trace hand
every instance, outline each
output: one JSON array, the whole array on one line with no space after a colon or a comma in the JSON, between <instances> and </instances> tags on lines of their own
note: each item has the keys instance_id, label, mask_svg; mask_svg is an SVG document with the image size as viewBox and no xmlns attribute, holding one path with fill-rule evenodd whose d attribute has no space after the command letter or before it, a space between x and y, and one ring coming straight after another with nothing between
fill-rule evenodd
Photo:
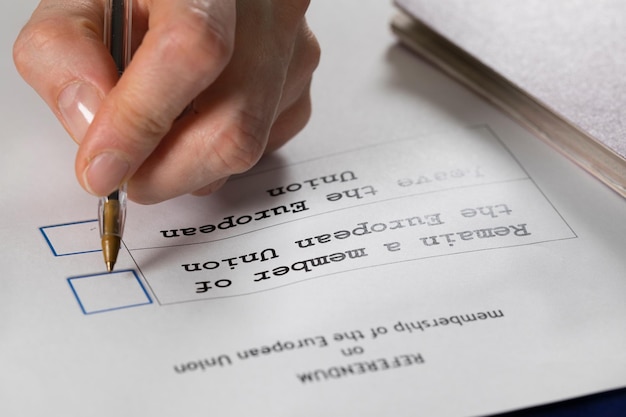
<instances>
[{"instance_id":1,"label":"hand","mask_svg":"<svg viewBox=\"0 0 626 417\"><path fill-rule=\"evenodd\" d=\"M13 58L21 75L44 99L79 145L75 168L79 184L94 195L105 196L127 181L129 198L140 203L150 204L188 193L209 194L221 186L230 175L242 172L253 166L264 153L278 148L302 129L310 117L310 81L319 60L319 47L304 18L309 0L135 0L133 30L135 57L119 80L113 61L103 42L103 0L42 0L16 40ZM182 112L193 101L193 110Z\"/></svg>"}]
</instances>

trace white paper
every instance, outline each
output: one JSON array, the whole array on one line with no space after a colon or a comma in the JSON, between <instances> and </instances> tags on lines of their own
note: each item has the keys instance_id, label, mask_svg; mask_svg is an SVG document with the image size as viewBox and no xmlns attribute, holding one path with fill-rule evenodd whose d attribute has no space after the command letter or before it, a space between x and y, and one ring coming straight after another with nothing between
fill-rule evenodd
<instances>
[{"instance_id":1,"label":"white paper","mask_svg":"<svg viewBox=\"0 0 626 417\"><path fill-rule=\"evenodd\" d=\"M3 98L5 136L2 142L2 267L0 286L0 415L129 416L133 415L412 416L475 416L527 407L626 386L626 277L624 201L483 102L395 45L387 25L393 10L387 3L313 1L309 18L325 52L314 82L314 117L298 138L247 174L234 178L216 195L204 198L187 196L154 206L129 205L123 249L113 274L105 274L95 219L97 201L79 189L72 174L73 144L40 100L22 83L8 62L3 64ZM12 10L17 22L4 28L2 49L8 52L14 34L35 2L29 1Z\"/></svg>"}]
</instances>

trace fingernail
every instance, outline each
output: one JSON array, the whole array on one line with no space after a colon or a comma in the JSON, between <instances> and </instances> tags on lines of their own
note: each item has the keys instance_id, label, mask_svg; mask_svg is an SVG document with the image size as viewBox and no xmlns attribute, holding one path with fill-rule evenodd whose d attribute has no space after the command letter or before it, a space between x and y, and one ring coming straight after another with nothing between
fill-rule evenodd
<instances>
[{"instance_id":1,"label":"fingernail","mask_svg":"<svg viewBox=\"0 0 626 417\"><path fill-rule=\"evenodd\" d=\"M83 82L77 82L69 85L62 91L58 98L58 106L66 125L75 141L80 144L102 101L96 89L90 84Z\"/></svg>"},{"instance_id":2,"label":"fingernail","mask_svg":"<svg viewBox=\"0 0 626 417\"><path fill-rule=\"evenodd\" d=\"M110 152L105 152L96 156L89 164L84 173L84 181L90 193L99 196L105 196L119 188L128 172L130 167L128 162L114 153Z\"/></svg>"}]
</instances>

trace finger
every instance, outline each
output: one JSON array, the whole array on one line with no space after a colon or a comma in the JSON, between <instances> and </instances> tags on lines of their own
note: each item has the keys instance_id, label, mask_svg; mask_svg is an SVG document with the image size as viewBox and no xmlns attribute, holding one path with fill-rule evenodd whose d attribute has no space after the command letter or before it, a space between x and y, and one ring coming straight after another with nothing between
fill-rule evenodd
<instances>
[{"instance_id":1,"label":"finger","mask_svg":"<svg viewBox=\"0 0 626 417\"><path fill-rule=\"evenodd\" d=\"M219 180L215 181L208 185L202 188L191 193L192 195L197 196L204 196L209 195L215 192L225 185L225 184L229 178L227 177L226 177Z\"/></svg>"},{"instance_id":2,"label":"finger","mask_svg":"<svg viewBox=\"0 0 626 417\"><path fill-rule=\"evenodd\" d=\"M128 180L153 151L171 127L173 122L190 101L217 78L229 61L233 48L236 11L234 1L154 0L149 6L149 28L125 73L104 101L79 149L76 162L77 175L82 185L93 194L106 195Z\"/></svg>"},{"instance_id":3,"label":"finger","mask_svg":"<svg viewBox=\"0 0 626 417\"><path fill-rule=\"evenodd\" d=\"M141 203L154 203L205 188L214 182L248 169L257 162L266 146L271 126L275 118L288 65L290 55L284 52L275 40L273 31L264 26L266 22L254 16L262 16L266 11L262 2L250 2L245 5L253 10L238 9L237 31L234 52L226 68L209 88L193 102L197 114L188 115L177 123L135 174L129 184L129 198Z\"/></svg>"},{"instance_id":4,"label":"finger","mask_svg":"<svg viewBox=\"0 0 626 417\"><path fill-rule=\"evenodd\" d=\"M302 22L298 29L289 64L278 110L279 115L302 98L304 91L310 89L312 76L320 61L321 52L319 43L303 18Z\"/></svg>"},{"instance_id":5,"label":"finger","mask_svg":"<svg viewBox=\"0 0 626 417\"><path fill-rule=\"evenodd\" d=\"M155 203L195 191L233 174L242 172L253 166L261 156L266 144L278 99L255 89L262 88L269 88L267 79L264 83L255 83L254 88L244 82L238 83L225 83L233 87L228 88L220 83L216 88L211 87L209 97L202 97L194 103L198 113L189 115L176 124L170 132L135 174L129 184L129 197L135 201L146 204Z\"/></svg>"},{"instance_id":6,"label":"finger","mask_svg":"<svg viewBox=\"0 0 626 417\"><path fill-rule=\"evenodd\" d=\"M310 91L313 73L319 64L320 58L320 46L315 37L303 19L294 48L291 62L288 70L281 100L278 110L278 116L272 127L265 153L270 153L282 146L302 130L309 121L312 111Z\"/></svg>"},{"instance_id":7,"label":"finger","mask_svg":"<svg viewBox=\"0 0 626 417\"><path fill-rule=\"evenodd\" d=\"M286 143L302 130L306 125L311 117L312 109L310 93L310 88L307 86L298 100L292 104L289 108L282 112L273 125L270 134L267 146L265 150L265 154L275 151Z\"/></svg>"},{"instance_id":8,"label":"finger","mask_svg":"<svg viewBox=\"0 0 626 417\"><path fill-rule=\"evenodd\" d=\"M76 0L43 0L36 9L31 18L19 34L14 45L13 56L16 67L21 75L45 101L59 119L76 142L80 142L105 96L115 83L117 76L113 62L102 41L102 30L103 12L101 3Z\"/></svg>"},{"instance_id":9,"label":"finger","mask_svg":"<svg viewBox=\"0 0 626 417\"><path fill-rule=\"evenodd\" d=\"M285 43L283 37L270 30L246 19L262 15L262 10L238 10L240 17L237 34L235 51L229 64L222 74L195 102L196 114L191 114L179 121L129 182L129 195L133 200L143 203L154 203L187 193L203 195L215 191L229 175L245 171L255 164L267 148L271 130L271 150L282 145L305 125L310 115L310 102L309 87L312 73L319 60L319 46L301 18L293 30L300 30L299 36L286 35L292 43ZM294 52L294 38L302 41ZM249 8L258 3L248 3ZM279 117L279 111L285 114Z\"/></svg>"}]
</instances>

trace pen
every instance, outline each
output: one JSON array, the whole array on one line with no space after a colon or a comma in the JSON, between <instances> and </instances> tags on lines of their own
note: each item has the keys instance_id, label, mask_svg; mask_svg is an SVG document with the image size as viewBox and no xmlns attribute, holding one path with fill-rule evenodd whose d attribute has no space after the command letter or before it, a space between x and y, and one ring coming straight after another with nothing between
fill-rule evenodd
<instances>
[{"instance_id":1,"label":"pen","mask_svg":"<svg viewBox=\"0 0 626 417\"><path fill-rule=\"evenodd\" d=\"M104 261L108 272L112 272L120 249L126 214L126 187L124 183L119 189L107 196L100 198L98 211L99 225ZM120 76L130 61L131 49L132 0L106 0L105 5L104 40L113 58Z\"/></svg>"}]
</instances>

